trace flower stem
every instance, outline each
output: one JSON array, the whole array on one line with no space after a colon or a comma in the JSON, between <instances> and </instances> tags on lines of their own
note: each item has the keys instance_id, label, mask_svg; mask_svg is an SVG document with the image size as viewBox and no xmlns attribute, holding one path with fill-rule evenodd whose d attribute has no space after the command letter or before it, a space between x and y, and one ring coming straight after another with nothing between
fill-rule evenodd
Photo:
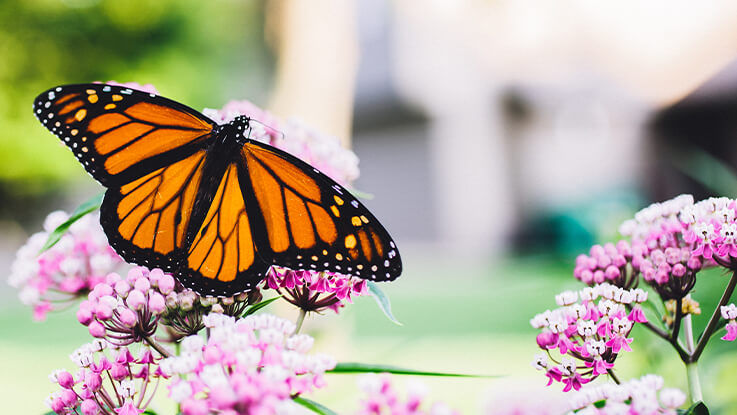
<instances>
[{"instance_id":1,"label":"flower stem","mask_svg":"<svg viewBox=\"0 0 737 415\"><path fill-rule=\"evenodd\" d=\"M686 363L686 368L688 381L689 393L692 403L703 401L703 397L698 373L698 363L696 362Z\"/></svg>"},{"instance_id":2,"label":"flower stem","mask_svg":"<svg viewBox=\"0 0 737 415\"><path fill-rule=\"evenodd\" d=\"M153 340L153 339L148 336L143 336L143 339L154 349L163 357L171 357L171 354L167 351L160 345Z\"/></svg>"},{"instance_id":3,"label":"flower stem","mask_svg":"<svg viewBox=\"0 0 737 415\"><path fill-rule=\"evenodd\" d=\"M731 297L737 283L737 271L734 271L727 286L706 327L700 337L695 350L690 357L689 362L697 362L699 358L717 325L718 322L721 316L721 307L727 304Z\"/></svg>"},{"instance_id":4,"label":"flower stem","mask_svg":"<svg viewBox=\"0 0 737 415\"><path fill-rule=\"evenodd\" d=\"M296 326L295 330L293 334L298 334L301 328L304 321L306 315L306 311L304 309L300 308L299 315L296 322Z\"/></svg>"},{"instance_id":5,"label":"flower stem","mask_svg":"<svg viewBox=\"0 0 737 415\"><path fill-rule=\"evenodd\" d=\"M615 374L613 369L607 369L608 374L613 381L617 384L619 385L621 383L617 376Z\"/></svg>"}]
</instances>

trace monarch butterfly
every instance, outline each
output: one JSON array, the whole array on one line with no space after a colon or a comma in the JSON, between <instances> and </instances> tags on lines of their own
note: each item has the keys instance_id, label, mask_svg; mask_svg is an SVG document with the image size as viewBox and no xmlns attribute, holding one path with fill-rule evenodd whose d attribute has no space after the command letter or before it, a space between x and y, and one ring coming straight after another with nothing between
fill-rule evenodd
<instances>
[{"instance_id":1,"label":"monarch butterfly","mask_svg":"<svg viewBox=\"0 0 737 415\"><path fill-rule=\"evenodd\" d=\"M171 271L184 285L203 295L228 296L249 290L261 281L273 264L297 270L331 271L375 281L390 281L400 276L402 266L397 247L385 229L371 213L343 187L305 162L279 149L249 138L251 118L243 116L221 125L189 107L160 96L124 87L102 84L80 84L55 87L39 95L34 102L34 113L41 123L65 143L89 173L107 189L101 208L101 223L111 245L126 261Z\"/></svg>"}]
</instances>

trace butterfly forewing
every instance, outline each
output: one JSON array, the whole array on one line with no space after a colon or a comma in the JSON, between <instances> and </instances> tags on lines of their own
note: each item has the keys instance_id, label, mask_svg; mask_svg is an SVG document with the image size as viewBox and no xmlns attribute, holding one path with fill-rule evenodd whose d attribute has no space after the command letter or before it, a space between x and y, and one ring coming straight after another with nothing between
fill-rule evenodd
<instances>
[{"instance_id":1,"label":"butterfly forewing","mask_svg":"<svg viewBox=\"0 0 737 415\"><path fill-rule=\"evenodd\" d=\"M34 102L34 114L49 130L62 139L92 176L106 186L120 185L187 157L203 145L216 123L192 109L162 97L128 88L102 84L82 84L57 87L40 94Z\"/></svg>"},{"instance_id":2,"label":"butterfly forewing","mask_svg":"<svg viewBox=\"0 0 737 415\"><path fill-rule=\"evenodd\" d=\"M258 204L258 209L249 211L253 222L261 221L264 225L266 237L259 239L258 249L265 258L271 258L274 264L295 269L335 271L377 281L393 280L401 274L401 260L395 244L384 228L369 211L344 188L308 164L287 153L267 145L252 141L244 145L242 152L247 168L253 200Z\"/></svg>"},{"instance_id":3,"label":"butterfly forewing","mask_svg":"<svg viewBox=\"0 0 737 415\"><path fill-rule=\"evenodd\" d=\"M120 255L130 262L163 268L170 271L176 269L178 258L177 252L185 249L185 234L192 212L198 188L202 180L202 168L206 155L206 150L201 150L184 159L156 170L138 179L119 187L111 187L106 193L101 210L101 222L111 244Z\"/></svg>"}]
</instances>

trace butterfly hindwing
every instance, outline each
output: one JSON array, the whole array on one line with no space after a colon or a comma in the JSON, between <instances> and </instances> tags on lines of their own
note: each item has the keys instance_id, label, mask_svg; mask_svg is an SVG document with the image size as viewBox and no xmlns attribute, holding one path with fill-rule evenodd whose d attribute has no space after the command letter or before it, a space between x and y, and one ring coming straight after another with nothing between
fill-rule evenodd
<instances>
[{"instance_id":1,"label":"butterfly hindwing","mask_svg":"<svg viewBox=\"0 0 737 415\"><path fill-rule=\"evenodd\" d=\"M264 223L263 236L257 243L263 258L270 258L274 264L294 269L334 271L376 281L394 280L402 272L401 260L395 244L384 228L370 212L343 187L305 162L279 149L254 141L248 141L241 151L246 165L250 183L250 195L259 208L249 211L252 223Z\"/></svg>"},{"instance_id":2,"label":"butterfly hindwing","mask_svg":"<svg viewBox=\"0 0 737 415\"><path fill-rule=\"evenodd\" d=\"M239 175L239 169L237 163L232 163L227 166L218 186L203 222L198 228L194 238L186 253L186 258L179 266L182 283L205 295L232 295L252 288L261 281L271 265L263 261L257 251L253 229L248 216ZM257 206L248 206L251 210Z\"/></svg>"},{"instance_id":3,"label":"butterfly hindwing","mask_svg":"<svg viewBox=\"0 0 737 415\"><path fill-rule=\"evenodd\" d=\"M102 84L81 84L56 87L41 94L34 100L34 114L44 126L61 139L72 151L88 172L105 186L121 185L188 156L202 146L209 136L216 124L195 110L178 103L156 95L124 87Z\"/></svg>"}]
</instances>

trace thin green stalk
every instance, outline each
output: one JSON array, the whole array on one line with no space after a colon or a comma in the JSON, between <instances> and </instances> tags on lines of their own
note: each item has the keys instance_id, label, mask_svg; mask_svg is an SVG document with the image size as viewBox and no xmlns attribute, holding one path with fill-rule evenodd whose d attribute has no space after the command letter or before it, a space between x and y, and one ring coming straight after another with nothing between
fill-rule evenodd
<instances>
[{"instance_id":1,"label":"thin green stalk","mask_svg":"<svg viewBox=\"0 0 737 415\"><path fill-rule=\"evenodd\" d=\"M298 334L303 324L306 315L306 311L304 309L300 309L298 318L297 318L295 330L293 334Z\"/></svg>"},{"instance_id":2,"label":"thin green stalk","mask_svg":"<svg viewBox=\"0 0 737 415\"><path fill-rule=\"evenodd\" d=\"M721 317L721 307L727 304L731 297L737 283L737 270L732 275L728 284L707 325L700 337L694 352L690 356L689 362L697 362L699 358L717 325L718 322Z\"/></svg>"},{"instance_id":3,"label":"thin green stalk","mask_svg":"<svg viewBox=\"0 0 737 415\"><path fill-rule=\"evenodd\" d=\"M692 403L703 401L703 398L700 381L698 373L698 362L686 363L686 368L688 381L689 393Z\"/></svg>"}]
</instances>

